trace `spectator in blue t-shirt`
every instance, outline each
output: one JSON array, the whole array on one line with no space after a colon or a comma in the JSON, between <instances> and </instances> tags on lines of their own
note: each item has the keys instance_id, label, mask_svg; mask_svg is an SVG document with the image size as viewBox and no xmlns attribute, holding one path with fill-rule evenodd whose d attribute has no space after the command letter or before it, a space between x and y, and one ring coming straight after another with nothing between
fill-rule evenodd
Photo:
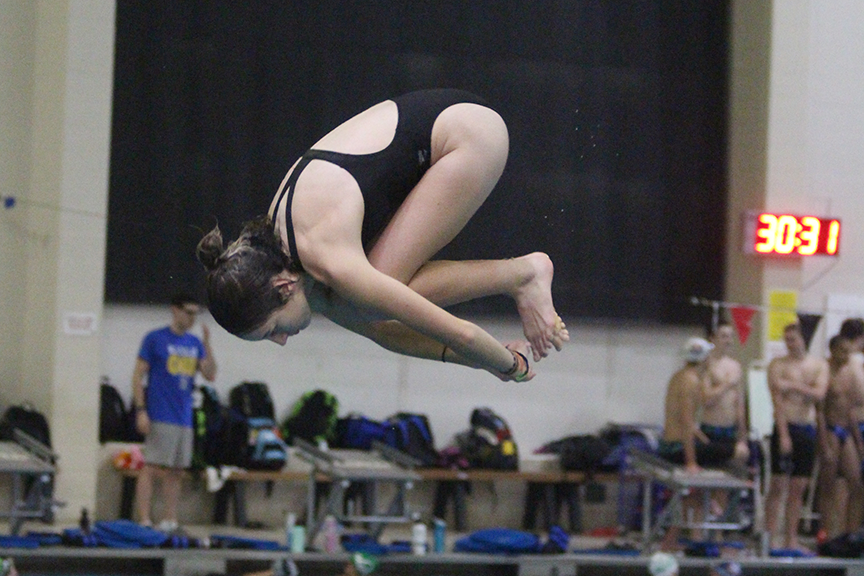
<instances>
[{"instance_id":1,"label":"spectator in blue t-shirt","mask_svg":"<svg viewBox=\"0 0 864 576\"><path fill-rule=\"evenodd\" d=\"M161 479L164 502L164 518L158 528L170 532L178 528L177 506L180 492L182 471L191 464L193 440L193 393L196 373L200 372L207 381L214 381L216 373L216 365L210 346L210 335L208 327L202 324L202 339L189 333L200 310L198 302L188 295L180 294L171 300L172 321L169 326L150 332L144 338L136 361L132 380L137 429L145 436L144 455L145 464L138 478L136 489L136 499L139 522L144 525L151 525L150 511L153 489L153 479L157 476Z\"/></svg>"}]
</instances>

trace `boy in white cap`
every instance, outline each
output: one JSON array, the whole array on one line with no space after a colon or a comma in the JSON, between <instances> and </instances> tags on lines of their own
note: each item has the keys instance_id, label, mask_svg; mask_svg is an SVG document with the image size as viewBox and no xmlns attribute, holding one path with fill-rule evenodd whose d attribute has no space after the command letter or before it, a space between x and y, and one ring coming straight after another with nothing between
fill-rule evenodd
<instances>
[{"instance_id":1,"label":"boy in white cap","mask_svg":"<svg viewBox=\"0 0 864 576\"><path fill-rule=\"evenodd\" d=\"M663 435L658 448L658 455L674 464L683 464L688 473L698 473L702 466L718 466L727 462L733 455L735 445L711 443L698 427L697 414L702 404L703 392L707 375L707 359L714 348L713 344L702 338L694 337L687 340L681 352L685 365L673 374L668 384L665 402L665 413ZM661 547L666 550L673 549L678 536L679 530L677 526L672 526L668 529ZM683 500L685 509L692 509L696 516L701 516L701 510L696 504L696 494L692 494Z\"/></svg>"},{"instance_id":2,"label":"boy in white cap","mask_svg":"<svg viewBox=\"0 0 864 576\"><path fill-rule=\"evenodd\" d=\"M698 431L697 413L701 405L703 385L707 374L707 359L714 346L705 339L693 337L687 341L681 352L686 364L673 375L668 384L665 402L665 418L662 438L658 450L660 456L675 464L683 464L688 472L696 473L700 470L697 458L697 440L707 444L707 440Z\"/></svg>"}]
</instances>

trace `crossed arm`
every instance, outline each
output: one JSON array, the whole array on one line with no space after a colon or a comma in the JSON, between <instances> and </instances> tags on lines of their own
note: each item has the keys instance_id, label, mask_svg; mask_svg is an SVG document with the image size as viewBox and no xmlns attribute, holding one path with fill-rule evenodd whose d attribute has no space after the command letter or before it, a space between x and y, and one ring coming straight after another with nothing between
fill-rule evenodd
<instances>
[{"instance_id":1,"label":"crossed arm","mask_svg":"<svg viewBox=\"0 0 864 576\"><path fill-rule=\"evenodd\" d=\"M784 377L779 368L775 367L773 371L769 364L769 387L773 381L774 386L778 391L783 392L794 391L816 402L823 400L828 389L829 381L829 370L826 362L820 360L817 372L809 383Z\"/></svg>"}]
</instances>

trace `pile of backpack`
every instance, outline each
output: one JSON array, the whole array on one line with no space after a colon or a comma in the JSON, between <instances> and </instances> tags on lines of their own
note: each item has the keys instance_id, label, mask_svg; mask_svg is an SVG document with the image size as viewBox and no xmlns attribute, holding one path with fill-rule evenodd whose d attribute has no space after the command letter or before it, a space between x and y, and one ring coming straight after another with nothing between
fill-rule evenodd
<instances>
[{"instance_id":1,"label":"pile of backpack","mask_svg":"<svg viewBox=\"0 0 864 576\"><path fill-rule=\"evenodd\" d=\"M413 457L418 466L429 467L435 466L508 470L518 470L518 449L507 421L488 407L475 408L470 416L468 429L456 435L454 445L437 451L430 421L424 413L398 412L380 421L357 412L339 417L339 401L332 393L319 389L305 392L293 405L284 419L277 424L273 402L267 384L247 380L230 389L227 405L222 403L216 390L210 385L197 386L193 418L194 440L192 468L199 469L210 467L231 466L252 470L279 470L287 463L287 446L298 437L318 446L370 450L377 441ZM144 440L135 430L134 411L127 409L117 389L104 379L101 385L100 442L114 441L139 442Z\"/></svg>"},{"instance_id":2,"label":"pile of backpack","mask_svg":"<svg viewBox=\"0 0 864 576\"><path fill-rule=\"evenodd\" d=\"M422 467L450 466L456 463L461 467L513 470L518 469L518 449L507 422L490 408L476 408L470 416L470 428L456 436L455 445L440 451L436 449L435 439L429 419L424 413L398 412L382 420L375 419L359 413L352 413L338 418L339 402L333 395L323 390L315 390L306 393L298 400L281 426L283 436L289 443L295 438L301 438L314 444L324 444L337 448L368 450L377 442L394 448L413 458Z\"/></svg>"},{"instance_id":3,"label":"pile of backpack","mask_svg":"<svg viewBox=\"0 0 864 576\"><path fill-rule=\"evenodd\" d=\"M415 459L422 466L436 466L439 460L430 423L426 415L415 413L399 412L381 421L375 420L359 414L350 414L337 422L336 433L336 447L369 450L375 441L396 449Z\"/></svg>"}]
</instances>

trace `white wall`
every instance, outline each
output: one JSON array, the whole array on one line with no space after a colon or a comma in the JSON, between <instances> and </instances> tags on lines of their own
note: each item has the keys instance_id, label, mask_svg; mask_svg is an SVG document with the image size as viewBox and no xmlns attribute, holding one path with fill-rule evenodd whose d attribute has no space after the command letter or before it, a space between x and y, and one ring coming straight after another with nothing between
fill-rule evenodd
<instances>
[{"instance_id":1,"label":"white wall","mask_svg":"<svg viewBox=\"0 0 864 576\"><path fill-rule=\"evenodd\" d=\"M467 428L472 408L489 405L508 421L523 454L567 434L595 431L610 421L661 423L665 387L670 375L681 365L676 352L689 335L699 335L699 328L678 327L592 326L569 322L572 341L562 352L553 354L536 365L538 376L528 383L503 383L486 372L438 362L411 359L394 354L319 317L283 348L269 342L250 343L232 336L217 326L206 314L200 319L211 327L213 348L220 370L215 384L225 402L230 388L244 379L268 382L280 419L303 392L321 387L339 398L342 415L355 410L373 418L383 418L400 410L426 413L430 418L439 448L450 442L454 434ZM131 373L140 342L145 332L168 323L168 308L107 305L102 316L102 370L128 400L131 394ZM519 322L476 319L495 336L505 340L520 336Z\"/></svg>"},{"instance_id":2,"label":"white wall","mask_svg":"<svg viewBox=\"0 0 864 576\"><path fill-rule=\"evenodd\" d=\"M864 14L864 4L856 0L829 2L798 0L773 2L772 37L765 206L769 210L808 211L821 215L840 217L844 223L840 257L833 259L822 257L796 262L768 261L765 265L764 298L771 289L791 289L799 292L799 308L818 313L828 313L829 299L841 295L864 299L863 265L864 232L860 217L864 212L864 38L858 33ZM822 321L810 349L823 354L829 337L828 322ZM857 310L838 310L836 315L850 315Z\"/></svg>"}]
</instances>

